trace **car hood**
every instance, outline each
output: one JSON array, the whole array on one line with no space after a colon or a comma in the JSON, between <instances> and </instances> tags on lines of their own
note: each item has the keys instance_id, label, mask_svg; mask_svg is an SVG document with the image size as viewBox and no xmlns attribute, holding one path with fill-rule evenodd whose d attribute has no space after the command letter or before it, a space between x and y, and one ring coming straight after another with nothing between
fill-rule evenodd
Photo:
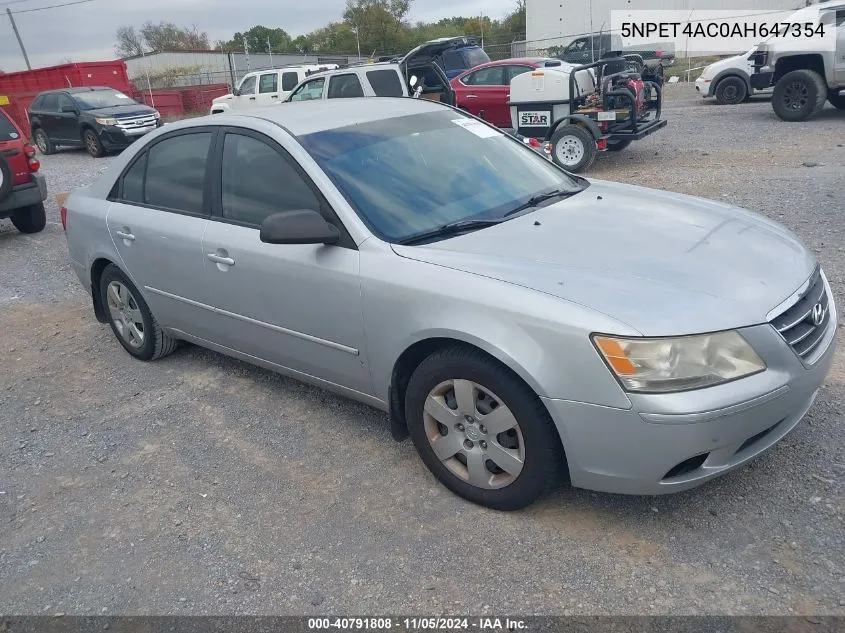
<instances>
[{"instance_id":1,"label":"car hood","mask_svg":"<svg viewBox=\"0 0 845 633\"><path fill-rule=\"evenodd\" d=\"M234 96L233 93L228 93L226 94L212 99L212 103L220 103L232 100Z\"/></svg>"},{"instance_id":2,"label":"car hood","mask_svg":"<svg viewBox=\"0 0 845 633\"><path fill-rule=\"evenodd\" d=\"M720 60L711 64L706 67L700 76L702 78L712 78L724 70L731 69L739 69L749 73L751 66L747 58L751 51L749 52Z\"/></svg>"},{"instance_id":3,"label":"car hood","mask_svg":"<svg viewBox=\"0 0 845 633\"><path fill-rule=\"evenodd\" d=\"M595 181L582 193L501 224L427 245L392 247L399 256L496 279L535 290L599 311L651 337L730 329L766 322L767 313L791 295L812 273L816 260L788 229L755 214L724 203L617 183Z\"/></svg>"},{"instance_id":4,"label":"car hood","mask_svg":"<svg viewBox=\"0 0 845 633\"><path fill-rule=\"evenodd\" d=\"M400 63L407 63L411 62L418 63L427 62L438 58L447 50L454 48L465 47L479 44L475 38L461 36L463 37L451 37L441 38L427 42L413 49L400 59Z\"/></svg>"},{"instance_id":5,"label":"car hood","mask_svg":"<svg viewBox=\"0 0 845 633\"><path fill-rule=\"evenodd\" d=\"M96 109L85 110L84 113L100 118L102 117L119 118L154 114L155 109L145 105L134 103L130 104Z\"/></svg>"}]
</instances>

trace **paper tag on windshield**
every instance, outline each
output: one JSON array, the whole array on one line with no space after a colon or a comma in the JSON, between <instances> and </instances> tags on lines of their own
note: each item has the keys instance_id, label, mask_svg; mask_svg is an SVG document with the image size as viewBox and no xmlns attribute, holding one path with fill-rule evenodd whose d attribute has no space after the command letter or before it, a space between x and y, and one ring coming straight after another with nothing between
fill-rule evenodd
<instances>
[{"instance_id":1,"label":"paper tag on windshield","mask_svg":"<svg viewBox=\"0 0 845 633\"><path fill-rule=\"evenodd\" d=\"M115 95L116 97L122 99L130 99L130 97L120 92L117 92L116 90Z\"/></svg>"},{"instance_id":2,"label":"paper tag on windshield","mask_svg":"<svg viewBox=\"0 0 845 633\"><path fill-rule=\"evenodd\" d=\"M468 119L460 119L452 120L453 123L462 127L472 133L481 138L488 138L497 136L501 133L494 129L477 120L466 118Z\"/></svg>"}]
</instances>

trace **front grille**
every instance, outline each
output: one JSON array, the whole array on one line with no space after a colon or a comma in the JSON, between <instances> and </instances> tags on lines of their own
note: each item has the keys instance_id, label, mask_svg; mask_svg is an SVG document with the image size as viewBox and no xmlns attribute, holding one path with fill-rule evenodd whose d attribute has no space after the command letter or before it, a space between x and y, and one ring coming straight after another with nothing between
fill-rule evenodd
<instances>
[{"instance_id":1,"label":"front grille","mask_svg":"<svg viewBox=\"0 0 845 633\"><path fill-rule=\"evenodd\" d=\"M796 303L771 321L772 325L797 354L803 359L807 359L818 346L823 338L830 321L829 299L820 270L817 270L811 279L807 290ZM820 309L822 316L819 321L819 314Z\"/></svg>"},{"instance_id":2,"label":"front grille","mask_svg":"<svg viewBox=\"0 0 845 633\"><path fill-rule=\"evenodd\" d=\"M115 126L124 131L131 131L148 127L154 127L156 124L156 119L154 115L150 114L151 115L145 115L118 119L117 125Z\"/></svg>"}]
</instances>

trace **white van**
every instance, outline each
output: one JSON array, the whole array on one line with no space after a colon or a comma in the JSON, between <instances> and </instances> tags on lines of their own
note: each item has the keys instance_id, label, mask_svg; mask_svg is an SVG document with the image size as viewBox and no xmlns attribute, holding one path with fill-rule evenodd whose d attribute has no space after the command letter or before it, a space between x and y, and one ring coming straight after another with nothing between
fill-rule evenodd
<instances>
[{"instance_id":1,"label":"white van","mask_svg":"<svg viewBox=\"0 0 845 633\"><path fill-rule=\"evenodd\" d=\"M210 109L210 114L238 111L264 106L283 101L289 94L294 87L311 74L339 68L337 64L320 64L318 65L302 65L250 72L245 75L235 90L231 93L214 99Z\"/></svg>"}]
</instances>

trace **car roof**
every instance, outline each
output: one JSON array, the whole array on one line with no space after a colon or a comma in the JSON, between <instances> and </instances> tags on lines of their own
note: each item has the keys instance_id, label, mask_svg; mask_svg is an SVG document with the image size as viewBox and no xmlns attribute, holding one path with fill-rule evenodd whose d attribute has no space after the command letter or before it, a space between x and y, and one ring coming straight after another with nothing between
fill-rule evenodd
<instances>
[{"instance_id":1,"label":"car roof","mask_svg":"<svg viewBox=\"0 0 845 633\"><path fill-rule=\"evenodd\" d=\"M38 96L42 95L56 93L65 93L74 94L105 90L117 90L106 86L91 86L89 87L72 87L59 89L55 89L41 92Z\"/></svg>"},{"instance_id":2,"label":"car roof","mask_svg":"<svg viewBox=\"0 0 845 633\"><path fill-rule=\"evenodd\" d=\"M314 78L325 77L335 74L344 74L361 70L366 71L373 68L377 69L394 68L401 73L401 68L399 64L395 62L374 62L368 63L353 64L310 74L299 83L304 83Z\"/></svg>"},{"instance_id":3,"label":"car roof","mask_svg":"<svg viewBox=\"0 0 845 633\"><path fill-rule=\"evenodd\" d=\"M225 119L249 117L270 121L285 128L296 137L322 131L416 114L443 111L449 108L443 104L425 99L415 99L406 97L358 98L330 99L275 104L271 106L253 109L230 115L209 115L176 124L180 127L187 126L215 124L225 124ZM455 112L455 117L462 116Z\"/></svg>"}]
</instances>

